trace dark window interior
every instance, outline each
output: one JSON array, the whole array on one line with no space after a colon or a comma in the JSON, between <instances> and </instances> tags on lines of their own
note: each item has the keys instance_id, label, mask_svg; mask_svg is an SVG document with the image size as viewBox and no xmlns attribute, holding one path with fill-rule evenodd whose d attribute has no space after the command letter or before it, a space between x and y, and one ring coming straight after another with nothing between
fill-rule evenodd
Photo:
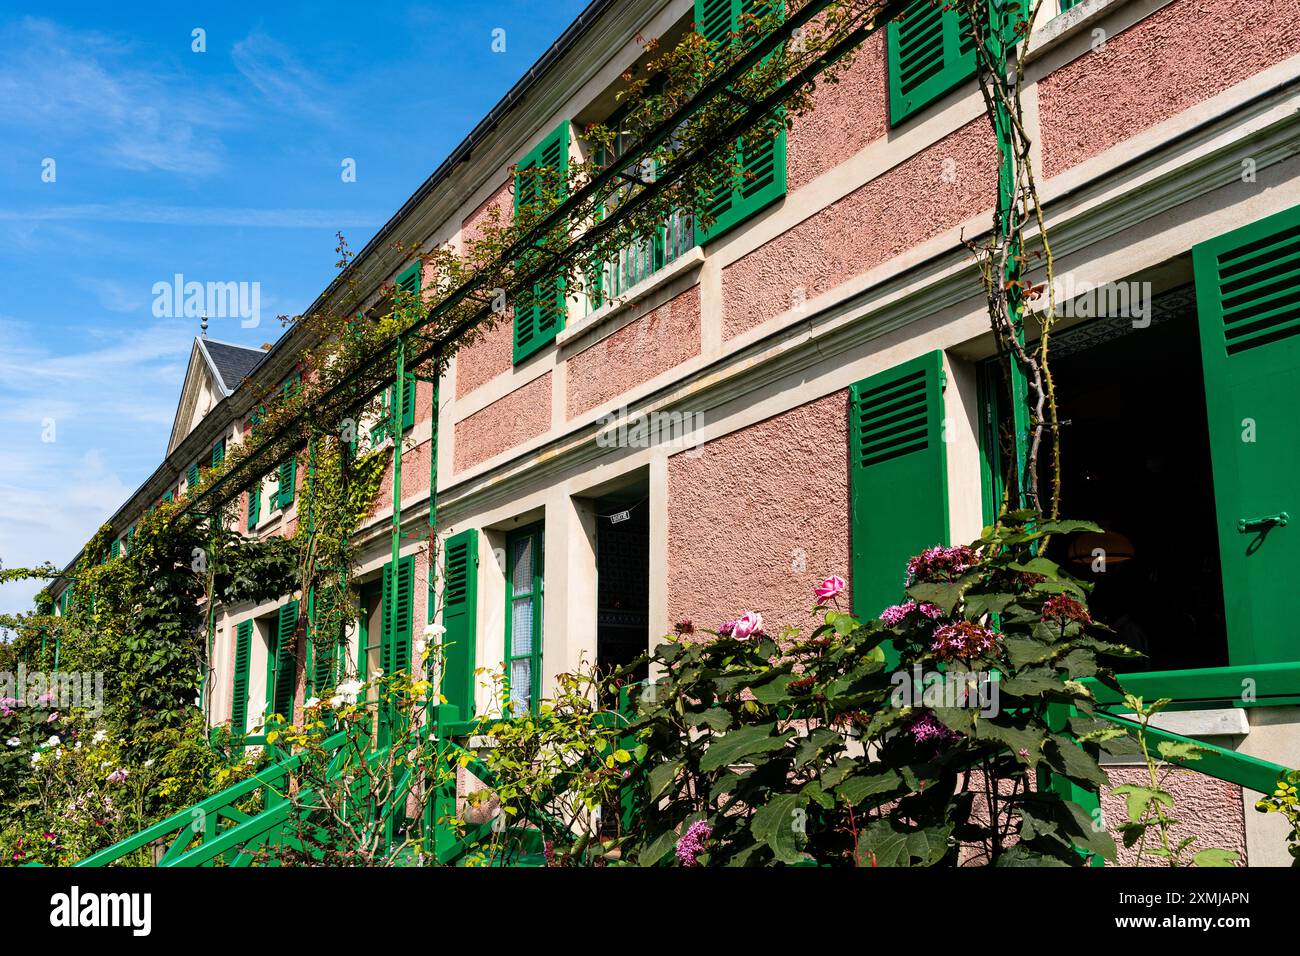
<instances>
[{"instance_id":1,"label":"dark window interior","mask_svg":"<svg viewBox=\"0 0 1300 956\"><path fill-rule=\"evenodd\" d=\"M597 620L597 663L602 673L608 673L628 664L647 651L649 642L648 588L649 580L649 513L647 488L641 495L634 492L596 500L598 595ZM630 679L643 680L646 675L644 666ZM611 520L624 514L628 515L621 520Z\"/></svg>"},{"instance_id":2,"label":"dark window interior","mask_svg":"<svg viewBox=\"0 0 1300 956\"><path fill-rule=\"evenodd\" d=\"M1227 665L1227 648L1208 434L1194 296L1189 286L1156 298L1150 328L1134 328L1129 318L1101 318L1053 335L1052 366L1061 423L1062 473L1062 517L1092 520L1104 529L1104 535L1083 533L1052 539L1047 555L1094 585L1089 604L1095 618L1114 628L1118 640L1148 655L1145 660L1108 662L1122 671L1163 670ZM1046 503L1050 454L1046 448L1040 460L1040 486ZM1105 552L1105 571L1097 570L1096 548Z\"/></svg>"}]
</instances>

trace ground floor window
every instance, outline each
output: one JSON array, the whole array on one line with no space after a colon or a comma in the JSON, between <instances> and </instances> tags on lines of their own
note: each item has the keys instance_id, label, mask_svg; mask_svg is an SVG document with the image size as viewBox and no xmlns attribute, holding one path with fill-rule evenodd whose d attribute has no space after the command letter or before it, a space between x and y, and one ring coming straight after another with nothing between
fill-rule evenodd
<instances>
[{"instance_id":1,"label":"ground floor window","mask_svg":"<svg viewBox=\"0 0 1300 956\"><path fill-rule=\"evenodd\" d=\"M505 666L509 694L512 707L522 709L536 709L541 669L543 569L543 527L539 524L511 533L507 539Z\"/></svg>"},{"instance_id":2,"label":"ground floor window","mask_svg":"<svg viewBox=\"0 0 1300 956\"><path fill-rule=\"evenodd\" d=\"M1123 661L1124 671L1184 669L1227 665L1228 649L1211 458L1194 291L1190 285L1155 298L1147 327L1128 318L1098 318L1053 335L1051 355L1061 426L1062 516L1095 521L1105 530L1054 538L1047 555L1094 586L1090 601L1093 616L1113 628L1119 641L1146 654L1144 661ZM1000 363L986 365L983 376L986 501L989 510L1006 505L1006 464L1014 453L1009 391ZM1050 451L1044 448L1040 462L1040 487L1046 496Z\"/></svg>"}]
</instances>

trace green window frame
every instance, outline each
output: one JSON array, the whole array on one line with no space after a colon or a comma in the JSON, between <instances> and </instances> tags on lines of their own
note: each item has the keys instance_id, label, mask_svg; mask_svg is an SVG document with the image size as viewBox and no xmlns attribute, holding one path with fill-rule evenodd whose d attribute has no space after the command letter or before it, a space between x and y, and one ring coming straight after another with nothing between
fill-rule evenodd
<instances>
[{"instance_id":1,"label":"green window frame","mask_svg":"<svg viewBox=\"0 0 1300 956\"><path fill-rule=\"evenodd\" d=\"M713 217L713 223L705 228L697 216L694 224L695 242L701 246L729 232L785 196L787 189L787 139L783 115L777 112L769 121L757 125L750 134L737 140L736 151L740 173L733 182L718 184L701 197L702 210ZM776 0L695 0L695 18L698 31L704 39L716 45L732 42L741 31L745 18L753 16L766 16L773 7ZM773 135L763 135L761 126L769 126Z\"/></svg>"},{"instance_id":2,"label":"green window frame","mask_svg":"<svg viewBox=\"0 0 1300 956\"><path fill-rule=\"evenodd\" d=\"M534 284L530 290L518 290L514 305L513 362L519 364L552 342L565 325L567 302L564 276L558 274ZM561 197L566 194L570 141L570 121L565 119L518 162L514 179L514 213L516 223L523 212L546 207L544 191L551 190ZM515 265L529 271L539 263L531 256Z\"/></svg>"},{"instance_id":3,"label":"green window frame","mask_svg":"<svg viewBox=\"0 0 1300 956\"><path fill-rule=\"evenodd\" d=\"M254 622L249 619L237 624L235 630L234 662L232 680L231 734L242 736L247 733L247 720L249 680Z\"/></svg>"},{"instance_id":4,"label":"green window frame","mask_svg":"<svg viewBox=\"0 0 1300 956\"><path fill-rule=\"evenodd\" d=\"M543 624L544 558L544 529L541 523L509 533L507 537L507 559L504 658L508 699L511 709L524 708L537 712L540 697Z\"/></svg>"},{"instance_id":5,"label":"green window frame","mask_svg":"<svg viewBox=\"0 0 1300 956\"><path fill-rule=\"evenodd\" d=\"M943 436L945 376L942 351L934 350L856 383L850 387L850 471L852 602L855 614L864 620L877 617L884 608L899 601L903 572L909 558L926 548L949 543L948 464Z\"/></svg>"},{"instance_id":6,"label":"green window frame","mask_svg":"<svg viewBox=\"0 0 1300 956\"><path fill-rule=\"evenodd\" d=\"M445 544L445 572L443 578L442 622L445 628L441 692L448 705L456 707L460 721L474 717L475 702L476 629L478 560L478 529L469 529L450 537ZM429 622L433 621L435 606L430 583Z\"/></svg>"},{"instance_id":7,"label":"green window frame","mask_svg":"<svg viewBox=\"0 0 1300 956\"><path fill-rule=\"evenodd\" d=\"M276 616L275 631L268 646L266 687L267 691L267 715L275 713L292 722L297 675L296 637L299 613L299 601L292 600L281 606Z\"/></svg>"}]
</instances>

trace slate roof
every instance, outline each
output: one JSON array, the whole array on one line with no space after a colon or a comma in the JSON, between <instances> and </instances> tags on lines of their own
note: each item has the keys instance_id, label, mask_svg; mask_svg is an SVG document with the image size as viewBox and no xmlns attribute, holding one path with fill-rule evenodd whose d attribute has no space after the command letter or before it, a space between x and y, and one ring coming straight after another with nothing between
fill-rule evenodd
<instances>
[{"instance_id":1,"label":"slate roof","mask_svg":"<svg viewBox=\"0 0 1300 956\"><path fill-rule=\"evenodd\" d=\"M211 363L221 378L223 386L227 393L233 393L240 384L268 353L260 348L237 345L216 341L209 339L199 339L201 347L206 351Z\"/></svg>"}]
</instances>

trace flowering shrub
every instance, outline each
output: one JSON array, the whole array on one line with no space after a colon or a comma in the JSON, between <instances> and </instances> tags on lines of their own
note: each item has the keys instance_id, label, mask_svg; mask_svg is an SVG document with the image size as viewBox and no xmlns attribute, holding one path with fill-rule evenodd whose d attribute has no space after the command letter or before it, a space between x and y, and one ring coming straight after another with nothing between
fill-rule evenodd
<instances>
[{"instance_id":1,"label":"flowering shrub","mask_svg":"<svg viewBox=\"0 0 1300 956\"><path fill-rule=\"evenodd\" d=\"M686 622L648 657L658 681L644 686L632 730L650 756L638 769L638 834L627 855L643 865L748 865L814 863L871 866L984 864L1081 865L1089 854L1113 857L1114 842L1057 782L1094 790L1108 781L1097 760L1100 750L1127 751L1131 745L1122 732L1097 730L1088 718L1094 700L1081 679L1089 676L1118 687L1100 657L1133 657L1086 614L1086 586L1038 553L1047 535L1094 528L1083 522L1047 521L1024 511L1010 515L969 546L930 548L908 562L906 599L874 620L861 620L837 606L845 588L841 578L827 578L814 591L823 623L807 636L787 630L780 645L765 633L757 614L747 614L708 633ZM993 703L939 694L931 679L962 681L970 673L998 672ZM1082 716L1066 725L1062 716L1070 705Z\"/></svg>"}]
</instances>

